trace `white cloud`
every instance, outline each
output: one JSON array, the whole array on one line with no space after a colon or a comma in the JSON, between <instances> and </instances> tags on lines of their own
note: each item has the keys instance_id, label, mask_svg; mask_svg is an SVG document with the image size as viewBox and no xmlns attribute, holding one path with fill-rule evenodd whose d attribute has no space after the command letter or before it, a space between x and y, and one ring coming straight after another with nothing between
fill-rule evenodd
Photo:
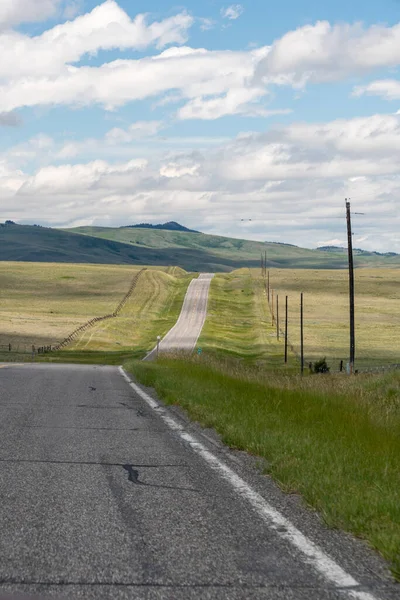
<instances>
[{"instance_id":1,"label":"white cloud","mask_svg":"<svg viewBox=\"0 0 400 600\"><path fill-rule=\"evenodd\" d=\"M63 17L68 20L72 19L78 15L83 9L84 5L84 0L69 0L66 5L63 12Z\"/></svg>"},{"instance_id":2,"label":"white cloud","mask_svg":"<svg viewBox=\"0 0 400 600\"><path fill-rule=\"evenodd\" d=\"M167 178L178 178L183 177L187 175L192 176L196 175L200 166L200 165L185 166L178 163L171 163L164 165L160 168L160 175Z\"/></svg>"},{"instance_id":3,"label":"white cloud","mask_svg":"<svg viewBox=\"0 0 400 600\"><path fill-rule=\"evenodd\" d=\"M353 25L347 24L332 25L326 21L320 21L313 25L307 25L287 33L281 38L274 42L269 53L260 63L257 73L257 78L263 78L267 80L274 75L287 75L295 85L303 85L308 81L318 82L339 80L353 74L361 74L375 68L394 66L400 64L400 23L390 27L382 25L375 25L365 28L359 22Z\"/></svg>"},{"instance_id":4,"label":"white cloud","mask_svg":"<svg viewBox=\"0 0 400 600\"><path fill-rule=\"evenodd\" d=\"M221 96L209 98L198 97L192 100L179 110L178 115L180 119L197 119L210 120L217 119L225 115L244 114L248 114L253 112L253 116L263 114L263 110L252 103L259 100L266 95L265 89L246 89L244 86L239 88L232 88L227 92Z\"/></svg>"},{"instance_id":5,"label":"white cloud","mask_svg":"<svg viewBox=\"0 0 400 600\"><path fill-rule=\"evenodd\" d=\"M388 100L400 99L400 81L391 79L384 80L380 80L374 81L364 86L358 86L354 89L353 94L354 96L369 95L376 95Z\"/></svg>"},{"instance_id":6,"label":"white cloud","mask_svg":"<svg viewBox=\"0 0 400 600\"><path fill-rule=\"evenodd\" d=\"M398 201L400 186L396 148L400 147L400 115L375 115L364 119L335 120L329 123L311 124L297 123L284 127L275 127L264 133L246 133L216 148L178 151L174 154L169 150L164 156L154 153L150 148L137 159L113 164L106 160L56 166L50 164L29 175L11 167L13 155L0 157L0 182L1 214L13 216L15 220L36 221L39 213L43 222L61 225L75 222L119 225L146 220L177 220L201 230L258 239L278 240L310 246L325 245L344 239L344 197L351 197L355 209L365 213L356 228L358 242L368 249L400 251ZM57 144L43 136L30 141L31 150L48 154L57 151ZM252 218L252 223L243 224L240 218Z\"/></svg>"},{"instance_id":7,"label":"white cloud","mask_svg":"<svg viewBox=\"0 0 400 600\"><path fill-rule=\"evenodd\" d=\"M19 84L36 85L40 86L44 79L47 83L56 82L75 70L68 65L76 63L87 54L96 54L99 50L126 49L143 49L153 44L159 49L173 43L184 43L187 38L187 32L193 23L193 18L184 12L159 22L147 23L146 16L141 14L132 19L118 5L114 0L107 0L102 4L96 7L89 13L77 17L72 21L68 21L53 28L36 37L32 37L13 31L0 33L0 53L2 57L0 65L0 80L9 78L14 81L18 78L25 77Z\"/></svg>"},{"instance_id":8,"label":"white cloud","mask_svg":"<svg viewBox=\"0 0 400 600\"><path fill-rule=\"evenodd\" d=\"M0 30L8 27L17 25L21 23L40 21L44 20L54 15L62 0L1 0L0 5Z\"/></svg>"},{"instance_id":9,"label":"white cloud","mask_svg":"<svg viewBox=\"0 0 400 600\"><path fill-rule=\"evenodd\" d=\"M163 123L159 121L140 121L132 124L128 129L114 128L107 133L105 137L105 141L110 144L128 143L137 139L156 135L163 127Z\"/></svg>"},{"instance_id":10,"label":"white cloud","mask_svg":"<svg viewBox=\"0 0 400 600\"><path fill-rule=\"evenodd\" d=\"M207 31L213 29L216 24L216 23L213 19L209 18L199 18L198 20L200 23L200 29L203 31Z\"/></svg>"},{"instance_id":11,"label":"white cloud","mask_svg":"<svg viewBox=\"0 0 400 600\"><path fill-rule=\"evenodd\" d=\"M234 89L225 102L228 108L231 100L240 93L251 96L261 94L260 87L254 89L248 82L254 73L254 69L263 54L260 50L246 52L210 51L182 47L184 48L171 48L157 56L134 60L117 60L99 67L78 67L68 66L57 76L42 76L12 80L0 87L0 111L7 112L22 106L53 105L60 104L78 106L87 106L95 103L103 105L107 110L112 110L133 100L138 100L167 93L172 90L179 92L180 97L191 99L222 95ZM240 92L240 88L249 88L244 92Z\"/></svg>"},{"instance_id":12,"label":"white cloud","mask_svg":"<svg viewBox=\"0 0 400 600\"><path fill-rule=\"evenodd\" d=\"M244 11L244 9L242 5L238 4L234 4L226 8L221 9L221 14L223 18L226 18L230 20L235 20L239 18Z\"/></svg>"}]
</instances>

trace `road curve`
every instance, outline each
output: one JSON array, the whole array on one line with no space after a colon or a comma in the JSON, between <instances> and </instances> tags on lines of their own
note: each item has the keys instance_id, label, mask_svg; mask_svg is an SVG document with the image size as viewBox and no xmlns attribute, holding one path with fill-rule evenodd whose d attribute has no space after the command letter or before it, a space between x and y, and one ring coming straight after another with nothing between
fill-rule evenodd
<instances>
[{"instance_id":1,"label":"road curve","mask_svg":"<svg viewBox=\"0 0 400 600\"><path fill-rule=\"evenodd\" d=\"M214 274L210 273L201 273L197 279L193 279L189 285L180 314L177 322L161 341L159 345L159 353L177 350L192 351L195 347L201 332L206 318L209 289ZM157 354L156 346L146 357L144 360L153 360Z\"/></svg>"},{"instance_id":2,"label":"road curve","mask_svg":"<svg viewBox=\"0 0 400 600\"><path fill-rule=\"evenodd\" d=\"M284 495L270 479L261 475L246 456L226 450L215 438L206 437L197 426L158 404L116 367L29 364L25 365L0 365L0 594L36 594L39 598L132 600L394 600L399 597L399 587L389 578L384 561L350 536L326 529L313 512L305 510L294 495Z\"/></svg>"}]
</instances>

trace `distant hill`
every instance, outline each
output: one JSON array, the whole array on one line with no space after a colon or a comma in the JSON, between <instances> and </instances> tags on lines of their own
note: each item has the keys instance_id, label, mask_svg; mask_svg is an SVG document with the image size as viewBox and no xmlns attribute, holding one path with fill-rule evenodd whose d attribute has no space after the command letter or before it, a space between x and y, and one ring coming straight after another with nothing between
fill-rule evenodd
<instances>
[{"instance_id":1,"label":"distant hill","mask_svg":"<svg viewBox=\"0 0 400 600\"><path fill-rule=\"evenodd\" d=\"M133 225L129 225L125 227L131 228L138 228L166 230L175 231L189 232L194 233L199 233L198 231L190 229L174 221L171 221L163 224L151 225L153 224L144 223Z\"/></svg>"},{"instance_id":2,"label":"distant hill","mask_svg":"<svg viewBox=\"0 0 400 600\"><path fill-rule=\"evenodd\" d=\"M376 251L368 251L361 249L357 248L353 248L353 254L355 255L368 257L369 256L392 257L400 256L399 254L392 252L381 253ZM347 254L347 248L340 247L336 246L324 246L316 248L317 250L326 252L345 253Z\"/></svg>"},{"instance_id":3,"label":"distant hill","mask_svg":"<svg viewBox=\"0 0 400 600\"><path fill-rule=\"evenodd\" d=\"M255 268L260 266L260 255L267 250L267 265L272 268L293 268L338 269L347 267L347 255L343 252L330 252L306 249L290 245L277 243L266 243L183 231L135 227L112 228L98 227L82 227L64 230L38 226L26 226L9 223L0 226L0 260L5 261L58 262L144 265L179 266L188 271L201 271L222 272L245 267ZM355 256L355 266L375 266L400 267L400 256L382 256L370 252L367 256Z\"/></svg>"}]
</instances>

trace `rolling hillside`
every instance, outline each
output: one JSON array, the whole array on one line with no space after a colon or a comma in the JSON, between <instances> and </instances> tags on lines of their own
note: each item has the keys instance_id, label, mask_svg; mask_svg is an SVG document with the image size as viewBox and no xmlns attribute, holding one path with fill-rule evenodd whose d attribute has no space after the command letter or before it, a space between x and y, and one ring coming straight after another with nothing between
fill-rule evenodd
<instances>
[{"instance_id":1,"label":"rolling hillside","mask_svg":"<svg viewBox=\"0 0 400 600\"><path fill-rule=\"evenodd\" d=\"M208 261L210 265L210 270L219 271L228 271L234 268L259 266L261 253L267 251L268 266L283 268L315 268L338 269L347 267L347 254L340 249L336 252L327 252L323 250L310 250L288 244L268 242L264 243L240 239L197 233L156 229L124 227L118 228L94 227L80 227L67 231L125 243L142 250L158 249L167 254L181 252L184 263L176 263L186 269L195 269L191 264L193 254L198 256L203 264ZM373 266L400 267L400 255L389 256L368 252L361 252L355 258L355 264L359 267Z\"/></svg>"},{"instance_id":2,"label":"rolling hillside","mask_svg":"<svg viewBox=\"0 0 400 600\"><path fill-rule=\"evenodd\" d=\"M201 271L224 272L243 267L259 267L261 252L267 251L268 265L272 268L300 268L331 269L346 268L347 258L345 253L303 249L289 244L265 243L190 232L128 227L116 228L92 227L83 227L65 230L54 229L45 227L9 224L0 226L0 261L58 262L108 264L155 265L165 266L172 265L180 266L188 271ZM383 256L372 253L366 253L355 257L355 266L388 267L400 267L400 256Z\"/></svg>"}]
</instances>

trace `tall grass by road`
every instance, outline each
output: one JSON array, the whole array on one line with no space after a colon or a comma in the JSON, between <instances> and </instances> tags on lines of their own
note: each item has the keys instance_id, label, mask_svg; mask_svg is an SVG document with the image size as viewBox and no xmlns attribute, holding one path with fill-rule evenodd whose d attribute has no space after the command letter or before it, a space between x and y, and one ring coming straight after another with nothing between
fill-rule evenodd
<instances>
[{"instance_id":1,"label":"tall grass by road","mask_svg":"<svg viewBox=\"0 0 400 600\"><path fill-rule=\"evenodd\" d=\"M201 357L188 361L164 359L154 363L128 362L126 366L145 386L153 386L166 404L176 404L186 409L191 418L217 431L225 444L264 458L267 462L266 472L272 476L286 492L301 494L307 504L318 510L328 525L349 531L365 539L391 563L394 575L400 580L400 374L396 372L382 376L365 375L349 378L344 375L299 376L266 374L256 368L251 369L226 361L222 365L213 359Z\"/></svg>"},{"instance_id":2,"label":"tall grass by road","mask_svg":"<svg viewBox=\"0 0 400 600\"><path fill-rule=\"evenodd\" d=\"M271 316L267 302L262 281L256 278L250 269L240 269L228 274L218 274L213 278L210 288L207 315L204 327L199 338L198 345L208 354L215 356L222 356L233 357L247 364L260 362L269 369L284 368L284 349L283 338L278 342L276 338L276 329L272 324ZM297 363L294 355L290 354L287 368L294 368Z\"/></svg>"}]
</instances>

